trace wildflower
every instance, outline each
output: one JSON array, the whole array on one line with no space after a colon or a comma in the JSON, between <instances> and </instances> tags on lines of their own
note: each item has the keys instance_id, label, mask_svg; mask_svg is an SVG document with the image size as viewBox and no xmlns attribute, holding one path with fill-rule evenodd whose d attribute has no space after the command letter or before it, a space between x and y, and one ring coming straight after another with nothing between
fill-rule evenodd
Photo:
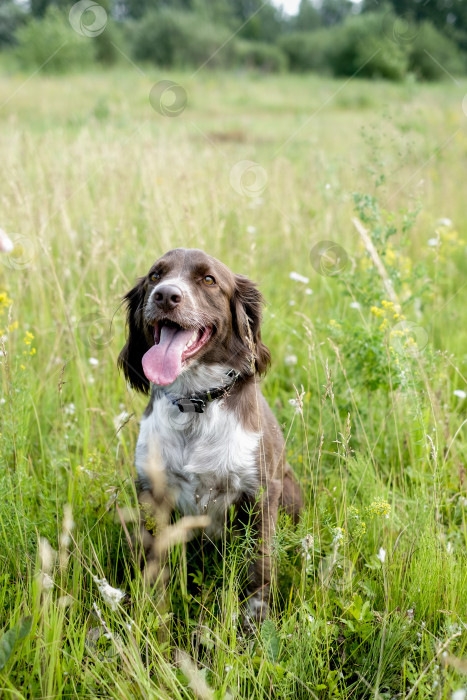
<instances>
[{"instance_id":1,"label":"wildflower","mask_svg":"<svg viewBox=\"0 0 467 700\"><path fill-rule=\"evenodd\" d=\"M309 278L301 275L298 273L293 271L289 273L289 278L292 280L303 283L304 284L308 284L309 280Z\"/></svg>"},{"instance_id":2,"label":"wildflower","mask_svg":"<svg viewBox=\"0 0 467 700\"><path fill-rule=\"evenodd\" d=\"M377 555L376 555L379 560L380 560L382 564L384 564L386 556L386 552L381 546Z\"/></svg>"},{"instance_id":3,"label":"wildflower","mask_svg":"<svg viewBox=\"0 0 467 700\"><path fill-rule=\"evenodd\" d=\"M370 309L371 313L378 317L384 316L384 310L376 306L372 306Z\"/></svg>"},{"instance_id":4,"label":"wildflower","mask_svg":"<svg viewBox=\"0 0 467 700\"><path fill-rule=\"evenodd\" d=\"M339 527L335 527L333 530L333 544L337 545L338 546L344 539L345 531L343 528Z\"/></svg>"},{"instance_id":5,"label":"wildflower","mask_svg":"<svg viewBox=\"0 0 467 700\"><path fill-rule=\"evenodd\" d=\"M371 516L379 515L383 515L388 518L391 511L391 507L389 503L383 499L377 499L370 504L367 508L367 513Z\"/></svg>"},{"instance_id":6,"label":"wildflower","mask_svg":"<svg viewBox=\"0 0 467 700\"><path fill-rule=\"evenodd\" d=\"M18 328L19 324L19 322L18 321L14 321L7 327L8 331L8 332L12 332Z\"/></svg>"},{"instance_id":7,"label":"wildflower","mask_svg":"<svg viewBox=\"0 0 467 700\"><path fill-rule=\"evenodd\" d=\"M99 364L99 360L97 358L91 357L90 357L88 361L91 366L97 366Z\"/></svg>"},{"instance_id":8,"label":"wildflower","mask_svg":"<svg viewBox=\"0 0 467 700\"><path fill-rule=\"evenodd\" d=\"M301 545L304 552L305 553L307 553L313 548L314 544L314 537L309 533L307 533L303 539L301 541Z\"/></svg>"},{"instance_id":9,"label":"wildflower","mask_svg":"<svg viewBox=\"0 0 467 700\"><path fill-rule=\"evenodd\" d=\"M451 219L447 218L440 218L436 223L437 226L439 226L447 228L451 228L453 225L453 223Z\"/></svg>"},{"instance_id":10,"label":"wildflower","mask_svg":"<svg viewBox=\"0 0 467 700\"><path fill-rule=\"evenodd\" d=\"M335 319L331 319L329 322L329 325L334 328L339 329L341 328L341 324L338 323Z\"/></svg>"},{"instance_id":11,"label":"wildflower","mask_svg":"<svg viewBox=\"0 0 467 700\"><path fill-rule=\"evenodd\" d=\"M354 301L349 304L350 308L355 309L360 309L361 307L360 303L358 301Z\"/></svg>"},{"instance_id":12,"label":"wildflower","mask_svg":"<svg viewBox=\"0 0 467 700\"><path fill-rule=\"evenodd\" d=\"M27 330L23 340L23 341L27 346L31 345L33 338L34 340L34 335L28 331Z\"/></svg>"},{"instance_id":13,"label":"wildflower","mask_svg":"<svg viewBox=\"0 0 467 700\"><path fill-rule=\"evenodd\" d=\"M14 249L14 245L13 243L7 235L1 228L0 230L0 252L4 252L8 253L13 251Z\"/></svg>"},{"instance_id":14,"label":"wildflower","mask_svg":"<svg viewBox=\"0 0 467 700\"><path fill-rule=\"evenodd\" d=\"M458 397L459 398L463 399L467 398L467 393L463 390L458 389L453 391L454 395Z\"/></svg>"},{"instance_id":15,"label":"wildflower","mask_svg":"<svg viewBox=\"0 0 467 700\"><path fill-rule=\"evenodd\" d=\"M384 332L388 325L388 322L386 318L385 318L381 324L380 323L379 330L382 332Z\"/></svg>"},{"instance_id":16,"label":"wildflower","mask_svg":"<svg viewBox=\"0 0 467 700\"><path fill-rule=\"evenodd\" d=\"M76 408L74 403L72 402L65 406L64 411L67 415L74 415L76 411Z\"/></svg>"},{"instance_id":17,"label":"wildflower","mask_svg":"<svg viewBox=\"0 0 467 700\"><path fill-rule=\"evenodd\" d=\"M124 409L121 413L113 418L113 421L115 428L116 431L119 431L129 418L130 414L125 410Z\"/></svg>"},{"instance_id":18,"label":"wildflower","mask_svg":"<svg viewBox=\"0 0 467 700\"><path fill-rule=\"evenodd\" d=\"M294 354L285 356L284 360L284 364L287 366L291 366L296 365L298 360L297 359L296 355L292 355Z\"/></svg>"},{"instance_id":19,"label":"wildflower","mask_svg":"<svg viewBox=\"0 0 467 700\"><path fill-rule=\"evenodd\" d=\"M305 290L305 294L307 295L311 295L313 294L313 290L310 288L306 288Z\"/></svg>"},{"instance_id":20,"label":"wildflower","mask_svg":"<svg viewBox=\"0 0 467 700\"><path fill-rule=\"evenodd\" d=\"M126 595L126 593L120 589L112 588L105 578L100 579L96 576L93 576L93 578L98 587L99 591L104 602L110 606L112 610L116 610L119 604Z\"/></svg>"},{"instance_id":21,"label":"wildflower","mask_svg":"<svg viewBox=\"0 0 467 700\"><path fill-rule=\"evenodd\" d=\"M438 238L430 238L427 242L428 246L432 247L436 247L439 245L440 241L440 239Z\"/></svg>"},{"instance_id":22,"label":"wildflower","mask_svg":"<svg viewBox=\"0 0 467 700\"><path fill-rule=\"evenodd\" d=\"M251 234L252 235L256 233L256 227L254 226L247 226L247 233Z\"/></svg>"},{"instance_id":23,"label":"wildflower","mask_svg":"<svg viewBox=\"0 0 467 700\"><path fill-rule=\"evenodd\" d=\"M295 301L294 300L290 300L289 303L290 306L294 306L295 305Z\"/></svg>"},{"instance_id":24,"label":"wildflower","mask_svg":"<svg viewBox=\"0 0 467 700\"><path fill-rule=\"evenodd\" d=\"M394 311L394 304L392 301L382 300L381 303L384 309L392 311Z\"/></svg>"},{"instance_id":25,"label":"wildflower","mask_svg":"<svg viewBox=\"0 0 467 700\"><path fill-rule=\"evenodd\" d=\"M465 700L466 698L466 690L461 688L462 689L458 689L452 693L452 700Z\"/></svg>"}]
</instances>

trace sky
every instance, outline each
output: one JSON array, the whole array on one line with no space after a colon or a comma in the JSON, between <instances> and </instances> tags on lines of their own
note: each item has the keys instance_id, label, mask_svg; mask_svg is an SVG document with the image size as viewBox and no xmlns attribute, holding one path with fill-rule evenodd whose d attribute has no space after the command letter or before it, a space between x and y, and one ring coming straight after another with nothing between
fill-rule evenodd
<instances>
[{"instance_id":1,"label":"sky","mask_svg":"<svg viewBox=\"0 0 467 700\"><path fill-rule=\"evenodd\" d=\"M292 15L297 14L300 3L300 0L273 0L274 4L279 7L282 6L287 14ZM353 2L358 2L358 0L350 0Z\"/></svg>"}]
</instances>

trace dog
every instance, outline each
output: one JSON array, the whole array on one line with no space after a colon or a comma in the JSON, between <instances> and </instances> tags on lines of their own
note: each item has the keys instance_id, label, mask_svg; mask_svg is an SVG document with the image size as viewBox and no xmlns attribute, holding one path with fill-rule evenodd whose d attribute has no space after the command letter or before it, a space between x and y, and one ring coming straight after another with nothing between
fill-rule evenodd
<instances>
[{"instance_id":1,"label":"dog","mask_svg":"<svg viewBox=\"0 0 467 700\"><path fill-rule=\"evenodd\" d=\"M245 595L248 616L259 622L267 617L271 575L271 542L280 505L297 521L302 504L301 492L285 456L285 443L279 426L260 389L259 380L270 364L270 353L261 337L261 326L263 298L256 285L243 275L235 274L223 263L200 250L177 248L163 255L123 298L127 308L127 339L117 361L132 389L151 395L141 423L135 458L140 490L152 490L151 479L147 472L148 456L156 449L162 460L165 482L173 497L175 508L182 515L206 514L211 520L204 532L208 538L215 539L224 534L232 505L236 514L250 512L255 540L255 553L249 565Z\"/></svg>"}]
</instances>

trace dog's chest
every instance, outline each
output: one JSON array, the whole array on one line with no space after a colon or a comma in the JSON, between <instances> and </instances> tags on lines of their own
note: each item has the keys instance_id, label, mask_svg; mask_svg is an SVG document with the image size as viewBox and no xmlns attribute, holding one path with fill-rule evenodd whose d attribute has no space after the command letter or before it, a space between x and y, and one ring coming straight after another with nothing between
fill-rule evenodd
<instances>
[{"instance_id":1,"label":"dog's chest","mask_svg":"<svg viewBox=\"0 0 467 700\"><path fill-rule=\"evenodd\" d=\"M136 466L142 486L150 486L147 475L150 470L148 455L159 454L165 471L167 485L174 495L177 508L184 514L208 514L211 518L211 525L206 532L211 536L221 535L227 509L244 495L253 496L259 487L258 458L260 434L245 429L233 411L226 409L222 401L215 401L207 406L204 414L182 413L164 397L153 400L152 413L142 420L136 452Z\"/></svg>"}]
</instances>

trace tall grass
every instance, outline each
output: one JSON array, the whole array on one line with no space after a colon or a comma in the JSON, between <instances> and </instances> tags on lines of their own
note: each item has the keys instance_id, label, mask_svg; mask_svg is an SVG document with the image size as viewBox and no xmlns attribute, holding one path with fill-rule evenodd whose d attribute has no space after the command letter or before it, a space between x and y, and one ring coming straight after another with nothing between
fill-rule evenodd
<instances>
[{"instance_id":1,"label":"tall grass","mask_svg":"<svg viewBox=\"0 0 467 700\"><path fill-rule=\"evenodd\" d=\"M0 224L18 244L0 269L0 325L3 334L0 463L1 602L0 685L4 697L211 698L448 697L466 685L466 479L465 374L467 322L464 300L466 217L463 193L466 119L461 107L466 88L354 82L348 85L311 78L171 74L187 90L188 106L178 118L165 118L151 108L148 97L152 84L168 76L119 71L60 78L0 77L2 191ZM144 401L129 391L115 369L124 334L120 297L163 251L179 245L204 249L258 282L268 301L263 333L274 363L263 388L287 436L288 458L303 483L307 507L296 530L282 514L274 541L276 576L270 621L249 635L241 629L241 587L248 541L179 544L171 550L166 594L144 585L130 536L137 501L132 458ZM266 172L267 184L260 196L242 196L231 184L232 166L243 160L256 161ZM127 594L115 610L102 599L96 579L104 579ZM320 261L315 245L330 240L341 246ZM290 279L290 271L309 278L308 282ZM416 325L407 333L401 315ZM337 249L347 265L336 266Z\"/></svg>"}]
</instances>

